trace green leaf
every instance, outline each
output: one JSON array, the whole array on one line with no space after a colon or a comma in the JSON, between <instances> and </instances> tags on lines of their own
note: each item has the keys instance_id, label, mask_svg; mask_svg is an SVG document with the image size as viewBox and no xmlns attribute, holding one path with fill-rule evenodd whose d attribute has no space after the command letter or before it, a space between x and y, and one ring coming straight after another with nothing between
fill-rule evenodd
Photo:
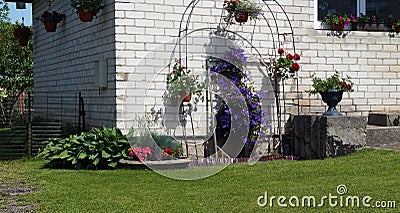
<instances>
[{"instance_id":1,"label":"green leaf","mask_svg":"<svg viewBox=\"0 0 400 213\"><path fill-rule=\"evenodd\" d=\"M106 152L107 151L102 150L102 157L105 158L109 158L112 156Z\"/></svg>"},{"instance_id":2,"label":"green leaf","mask_svg":"<svg viewBox=\"0 0 400 213\"><path fill-rule=\"evenodd\" d=\"M89 160L94 160L98 155L98 153L94 154L93 154L89 156Z\"/></svg>"},{"instance_id":3,"label":"green leaf","mask_svg":"<svg viewBox=\"0 0 400 213\"><path fill-rule=\"evenodd\" d=\"M93 165L97 166L100 161L100 157L98 157L93 161Z\"/></svg>"},{"instance_id":4,"label":"green leaf","mask_svg":"<svg viewBox=\"0 0 400 213\"><path fill-rule=\"evenodd\" d=\"M109 165L108 166L112 168L115 168L117 166L117 162L111 162L107 164Z\"/></svg>"},{"instance_id":5,"label":"green leaf","mask_svg":"<svg viewBox=\"0 0 400 213\"><path fill-rule=\"evenodd\" d=\"M78 157L79 159L83 159L87 157L87 154L83 152L81 152Z\"/></svg>"},{"instance_id":6,"label":"green leaf","mask_svg":"<svg viewBox=\"0 0 400 213\"><path fill-rule=\"evenodd\" d=\"M64 150L60 155L59 157L60 159L64 159L68 157L69 157L69 151L68 150Z\"/></svg>"}]
</instances>

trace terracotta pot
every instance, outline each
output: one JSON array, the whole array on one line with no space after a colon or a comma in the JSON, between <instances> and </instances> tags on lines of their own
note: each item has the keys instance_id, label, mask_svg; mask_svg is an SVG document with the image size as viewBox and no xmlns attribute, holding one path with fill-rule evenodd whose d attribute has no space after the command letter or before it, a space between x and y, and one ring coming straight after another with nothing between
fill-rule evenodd
<instances>
[{"instance_id":1,"label":"terracotta pot","mask_svg":"<svg viewBox=\"0 0 400 213\"><path fill-rule=\"evenodd\" d=\"M183 102L190 102L191 98L191 94L185 94L187 95L184 94Z\"/></svg>"},{"instance_id":2,"label":"terracotta pot","mask_svg":"<svg viewBox=\"0 0 400 213\"><path fill-rule=\"evenodd\" d=\"M236 22L240 23L244 23L247 22L249 17L248 12L244 12L240 14L241 15L235 16L235 18Z\"/></svg>"},{"instance_id":3,"label":"terracotta pot","mask_svg":"<svg viewBox=\"0 0 400 213\"><path fill-rule=\"evenodd\" d=\"M333 23L331 24L332 30L341 31L344 29L344 24L335 24Z\"/></svg>"},{"instance_id":4,"label":"terracotta pot","mask_svg":"<svg viewBox=\"0 0 400 213\"><path fill-rule=\"evenodd\" d=\"M92 21L94 16L94 12L93 11L89 11L86 13L82 10L78 10L78 14L81 21L84 22L90 22Z\"/></svg>"},{"instance_id":5,"label":"terracotta pot","mask_svg":"<svg viewBox=\"0 0 400 213\"><path fill-rule=\"evenodd\" d=\"M47 22L45 23L44 24L45 28L47 32L56 32L57 24L56 22Z\"/></svg>"},{"instance_id":6,"label":"terracotta pot","mask_svg":"<svg viewBox=\"0 0 400 213\"><path fill-rule=\"evenodd\" d=\"M396 32L399 33L400 31L400 26L396 28Z\"/></svg>"}]
</instances>

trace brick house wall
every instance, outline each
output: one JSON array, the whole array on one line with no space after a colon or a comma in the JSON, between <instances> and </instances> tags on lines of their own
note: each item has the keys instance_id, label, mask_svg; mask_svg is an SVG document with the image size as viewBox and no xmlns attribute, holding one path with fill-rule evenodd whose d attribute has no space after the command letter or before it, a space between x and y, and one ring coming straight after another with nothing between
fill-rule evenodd
<instances>
[{"instance_id":1,"label":"brick house wall","mask_svg":"<svg viewBox=\"0 0 400 213\"><path fill-rule=\"evenodd\" d=\"M110 0L105 0L105 7L91 23L83 23L72 8L69 1L53 0L50 8L46 0L33 0L33 18L39 18L44 11L48 10L50 12L55 11L66 14L66 19L58 24L56 32L46 32L42 23L37 20L33 20L34 42L34 85L35 89L34 108L35 108L34 115L76 124L78 121L78 95L80 91L84 99L86 114L86 124L89 126L99 126L104 125L111 126L115 126L116 115L115 106L115 34L114 3ZM108 84L107 89L101 90L94 85L94 71L95 61L104 59L108 60Z\"/></svg>"},{"instance_id":2,"label":"brick house wall","mask_svg":"<svg viewBox=\"0 0 400 213\"><path fill-rule=\"evenodd\" d=\"M67 14L67 21L60 24L58 32L53 35L44 32L40 22L34 23L35 49L35 92L46 91L82 91L87 101L88 119L92 125L114 125L126 129L126 120L133 120L137 114L150 111L152 107L158 108L162 106L162 91L165 87L165 74L169 72L165 67L175 44L182 14L190 1L174 0L163 1L147 0L117 0L105 2L106 6L92 23L81 23L66 1L53 1L53 7ZM320 77L329 76L336 70L351 76L355 84L355 93L345 94L338 108L343 113L349 115L367 115L372 111L400 111L400 36L386 32L373 32L351 31L343 35L333 34L327 30L315 29L315 0L279 0L287 13L293 27L296 50L301 56L299 78L300 102L297 98L295 82L291 80L285 82L287 105L287 112L297 113L297 104L300 103L300 113L309 114L316 114L324 112L326 108L319 95L310 96L303 91L310 89L311 83L310 75L315 72ZM200 1L195 10L189 28L190 30L206 27L215 27L220 21L223 1L206 1ZM274 52L272 36L266 22L260 21L255 28L246 25L235 28L236 31L245 32L243 37L252 38L253 43L266 59ZM109 84L107 90L99 90L93 86L93 61L108 58L109 72ZM262 76L255 60L250 63L252 77L259 89L271 92L270 82ZM204 32L192 38L189 42L192 53L200 53L204 46L203 39L208 35ZM272 7L273 14L278 17L277 23L283 32L287 31L289 26L277 7ZM34 17L47 8L45 1L33 1ZM200 70L205 65L197 59L190 62L194 70ZM265 12L267 20L271 25L271 13ZM269 105L272 97L269 93L266 98ZM46 103L42 101L34 107L42 106ZM266 106L273 115L272 106ZM57 112L58 107L53 107L52 111ZM289 39L287 47L292 49ZM38 114L44 112L37 107ZM252 52L251 48L245 47L248 52ZM220 53L224 48L215 52Z\"/></svg>"}]
</instances>

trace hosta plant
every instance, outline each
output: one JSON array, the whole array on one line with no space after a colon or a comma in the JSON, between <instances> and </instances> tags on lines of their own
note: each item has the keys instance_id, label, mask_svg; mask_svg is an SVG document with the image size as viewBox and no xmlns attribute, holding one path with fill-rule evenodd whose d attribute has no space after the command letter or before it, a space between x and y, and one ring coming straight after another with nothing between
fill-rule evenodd
<instances>
[{"instance_id":1,"label":"hosta plant","mask_svg":"<svg viewBox=\"0 0 400 213\"><path fill-rule=\"evenodd\" d=\"M46 147L40 152L39 156L45 160L47 166L54 168L94 169L112 169L116 167L120 159L129 157L127 151L130 146L125 135L117 128L109 128L103 127L102 129L94 128L88 132L77 135L73 135L67 138L61 139L50 139Z\"/></svg>"}]
</instances>

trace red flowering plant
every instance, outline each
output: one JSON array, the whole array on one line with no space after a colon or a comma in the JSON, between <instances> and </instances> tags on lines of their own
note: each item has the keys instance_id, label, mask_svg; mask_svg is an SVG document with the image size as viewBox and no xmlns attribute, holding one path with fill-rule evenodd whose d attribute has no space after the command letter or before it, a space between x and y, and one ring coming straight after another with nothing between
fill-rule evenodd
<instances>
[{"instance_id":1,"label":"red flowering plant","mask_svg":"<svg viewBox=\"0 0 400 213\"><path fill-rule=\"evenodd\" d=\"M164 149L163 154L163 159L167 159L171 157L174 158L179 158L181 154L180 150L177 148L174 150L171 148L168 147Z\"/></svg>"},{"instance_id":2,"label":"red flowering plant","mask_svg":"<svg viewBox=\"0 0 400 213\"><path fill-rule=\"evenodd\" d=\"M147 160L148 156L152 153L152 149L149 147L136 147L134 148L130 148L128 149L129 153L132 157L133 158L137 158L141 161L143 161Z\"/></svg>"},{"instance_id":3,"label":"red flowering plant","mask_svg":"<svg viewBox=\"0 0 400 213\"><path fill-rule=\"evenodd\" d=\"M269 77L274 78L280 78L284 80L290 78L295 78L297 77L296 72L300 70L300 65L296 62L300 59L300 55L297 54L293 55L289 53L286 53L284 49L280 48L277 50L279 54L280 55L278 59L273 59L268 71Z\"/></svg>"},{"instance_id":4,"label":"red flowering plant","mask_svg":"<svg viewBox=\"0 0 400 213\"><path fill-rule=\"evenodd\" d=\"M349 76L344 77L344 78L340 77L340 74L337 70L333 75L324 80L316 76L315 73L311 75L312 79L313 85L312 85L314 89L306 91L306 92L310 94L314 94L329 91L335 91L352 92L354 91L353 87L354 83L351 81Z\"/></svg>"},{"instance_id":5,"label":"red flowering plant","mask_svg":"<svg viewBox=\"0 0 400 213\"><path fill-rule=\"evenodd\" d=\"M391 25L392 23L391 27L393 31L400 32L400 18L396 18L398 19L393 19Z\"/></svg>"}]
</instances>

